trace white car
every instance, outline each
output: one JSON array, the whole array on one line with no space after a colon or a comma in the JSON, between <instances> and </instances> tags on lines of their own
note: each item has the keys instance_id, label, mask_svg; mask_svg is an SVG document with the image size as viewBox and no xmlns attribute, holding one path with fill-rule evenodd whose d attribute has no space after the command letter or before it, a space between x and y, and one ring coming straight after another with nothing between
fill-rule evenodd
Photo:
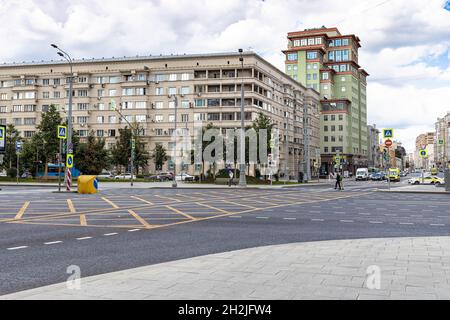
<instances>
[{"instance_id":1,"label":"white car","mask_svg":"<svg viewBox=\"0 0 450 320\"><path fill-rule=\"evenodd\" d=\"M108 171L105 171L103 172L97 176L97 178L104 179L112 179L116 177L112 174L112 173Z\"/></svg>"},{"instance_id":2,"label":"white car","mask_svg":"<svg viewBox=\"0 0 450 320\"><path fill-rule=\"evenodd\" d=\"M124 173L126 174L116 175L114 178L114 179L119 180L130 180L131 178L131 173ZM133 179L136 179L136 177L137 176L133 175Z\"/></svg>"},{"instance_id":3,"label":"white car","mask_svg":"<svg viewBox=\"0 0 450 320\"><path fill-rule=\"evenodd\" d=\"M436 185L443 184L445 183L444 179L433 176L425 176L422 184L422 178L420 177L412 178L408 180L408 183L411 184L415 185L424 184Z\"/></svg>"},{"instance_id":4,"label":"white car","mask_svg":"<svg viewBox=\"0 0 450 320\"><path fill-rule=\"evenodd\" d=\"M194 181L194 176L188 175L190 174L183 173L176 175L176 180L179 181Z\"/></svg>"}]
</instances>

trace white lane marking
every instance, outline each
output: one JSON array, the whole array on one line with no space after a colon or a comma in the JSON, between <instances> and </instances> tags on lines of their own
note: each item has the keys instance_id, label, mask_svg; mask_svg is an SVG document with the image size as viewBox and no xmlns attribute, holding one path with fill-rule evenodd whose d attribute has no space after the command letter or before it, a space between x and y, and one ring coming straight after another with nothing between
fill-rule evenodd
<instances>
[{"instance_id":1,"label":"white lane marking","mask_svg":"<svg viewBox=\"0 0 450 320\"><path fill-rule=\"evenodd\" d=\"M118 233L106 233L108 234L104 234L104 236L109 236L118 235Z\"/></svg>"},{"instance_id":2,"label":"white lane marking","mask_svg":"<svg viewBox=\"0 0 450 320\"><path fill-rule=\"evenodd\" d=\"M132 230L128 230L128 232L136 232L141 230L139 229L130 229Z\"/></svg>"},{"instance_id":3,"label":"white lane marking","mask_svg":"<svg viewBox=\"0 0 450 320\"><path fill-rule=\"evenodd\" d=\"M445 226L445 224L430 224L430 226Z\"/></svg>"},{"instance_id":4,"label":"white lane marking","mask_svg":"<svg viewBox=\"0 0 450 320\"><path fill-rule=\"evenodd\" d=\"M345 223L352 223L355 221L351 220L340 220L340 222Z\"/></svg>"},{"instance_id":5,"label":"white lane marking","mask_svg":"<svg viewBox=\"0 0 450 320\"><path fill-rule=\"evenodd\" d=\"M80 238L76 238L76 240L80 241L85 240L92 239L92 237L82 237Z\"/></svg>"},{"instance_id":6,"label":"white lane marking","mask_svg":"<svg viewBox=\"0 0 450 320\"><path fill-rule=\"evenodd\" d=\"M400 225L414 225L414 223L404 222L405 223L400 223Z\"/></svg>"},{"instance_id":7,"label":"white lane marking","mask_svg":"<svg viewBox=\"0 0 450 320\"><path fill-rule=\"evenodd\" d=\"M372 214L369 213L357 213L360 215L367 215L365 216L370 215Z\"/></svg>"},{"instance_id":8,"label":"white lane marking","mask_svg":"<svg viewBox=\"0 0 450 320\"><path fill-rule=\"evenodd\" d=\"M369 223L374 224L382 224L385 222L377 221L369 221Z\"/></svg>"},{"instance_id":9,"label":"white lane marking","mask_svg":"<svg viewBox=\"0 0 450 320\"><path fill-rule=\"evenodd\" d=\"M256 219L269 219L269 217L256 217Z\"/></svg>"},{"instance_id":10,"label":"white lane marking","mask_svg":"<svg viewBox=\"0 0 450 320\"><path fill-rule=\"evenodd\" d=\"M52 242L46 242L43 244L48 245L52 245L62 243L62 241L54 241Z\"/></svg>"},{"instance_id":11,"label":"white lane marking","mask_svg":"<svg viewBox=\"0 0 450 320\"><path fill-rule=\"evenodd\" d=\"M398 215L396 214L383 214L386 216L390 216L394 217Z\"/></svg>"},{"instance_id":12,"label":"white lane marking","mask_svg":"<svg viewBox=\"0 0 450 320\"><path fill-rule=\"evenodd\" d=\"M309 213L321 213L321 211L309 211Z\"/></svg>"},{"instance_id":13,"label":"white lane marking","mask_svg":"<svg viewBox=\"0 0 450 320\"><path fill-rule=\"evenodd\" d=\"M296 220L296 218L282 218L285 220Z\"/></svg>"},{"instance_id":14,"label":"white lane marking","mask_svg":"<svg viewBox=\"0 0 450 320\"><path fill-rule=\"evenodd\" d=\"M242 216L231 216L228 218L242 218Z\"/></svg>"},{"instance_id":15,"label":"white lane marking","mask_svg":"<svg viewBox=\"0 0 450 320\"><path fill-rule=\"evenodd\" d=\"M334 212L337 214L346 214L346 212Z\"/></svg>"},{"instance_id":16,"label":"white lane marking","mask_svg":"<svg viewBox=\"0 0 450 320\"><path fill-rule=\"evenodd\" d=\"M8 248L6 249L11 251L14 250L24 249L29 247L27 246L21 246L17 247Z\"/></svg>"},{"instance_id":17,"label":"white lane marking","mask_svg":"<svg viewBox=\"0 0 450 320\"><path fill-rule=\"evenodd\" d=\"M319 222L323 222L325 220L323 219L311 219L311 221Z\"/></svg>"}]
</instances>

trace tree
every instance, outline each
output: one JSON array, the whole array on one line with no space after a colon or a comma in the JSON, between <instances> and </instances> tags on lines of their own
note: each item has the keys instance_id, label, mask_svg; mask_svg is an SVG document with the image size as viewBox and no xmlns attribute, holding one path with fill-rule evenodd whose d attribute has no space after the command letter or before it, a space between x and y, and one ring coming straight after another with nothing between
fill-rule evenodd
<instances>
[{"instance_id":1,"label":"tree","mask_svg":"<svg viewBox=\"0 0 450 320\"><path fill-rule=\"evenodd\" d=\"M265 129L267 130L267 141L265 142L259 141L258 146L258 151L261 146L265 145L267 149L267 154L271 153L271 148L270 143L272 130L274 125L271 120L268 116L261 112L258 113L258 118L254 120L252 124L252 128L255 130L259 138L259 134L260 130ZM258 156L259 158L259 154L258 152ZM260 158L259 161L261 160Z\"/></svg>"},{"instance_id":2,"label":"tree","mask_svg":"<svg viewBox=\"0 0 450 320\"><path fill-rule=\"evenodd\" d=\"M42 157L44 161L45 167L45 176L47 176L48 170L48 163L54 159L56 155L59 151L59 140L56 133L57 127L59 125L61 125L62 119L59 113L56 109L54 105L51 105L48 111L42 114L42 118L40 123L37 127L38 131L37 134L42 144Z\"/></svg>"},{"instance_id":3,"label":"tree","mask_svg":"<svg viewBox=\"0 0 450 320\"><path fill-rule=\"evenodd\" d=\"M3 167L11 169L12 167L16 167L17 158L16 149L16 142L23 140L20 136L20 132L17 130L13 124L8 124L6 130L6 140L4 162Z\"/></svg>"},{"instance_id":4,"label":"tree","mask_svg":"<svg viewBox=\"0 0 450 320\"><path fill-rule=\"evenodd\" d=\"M112 155L112 160L113 164L119 167L122 166L127 168L131 157L131 143L132 133L130 128L126 127L119 130L119 136L116 141L116 144L113 148L111 153ZM144 169L147 165L149 159L149 155L139 137L140 136L135 136L135 150L134 165L137 169L138 173L140 168ZM138 129L135 131L139 131L139 127Z\"/></svg>"},{"instance_id":5,"label":"tree","mask_svg":"<svg viewBox=\"0 0 450 320\"><path fill-rule=\"evenodd\" d=\"M80 143L77 152L77 156L76 167L84 174L98 175L108 166L109 160L109 156L108 152L105 148L105 140L100 138L96 138L93 131L91 131L87 139L87 143Z\"/></svg>"},{"instance_id":6,"label":"tree","mask_svg":"<svg viewBox=\"0 0 450 320\"><path fill-rule=\"evenodd\" d=\"M158 143L156 145L150 158L154 160L156 170L161 170L162 167L164 163L168 160L168 156L166 150L162 144Z\"/></svg>"}]
</instances>

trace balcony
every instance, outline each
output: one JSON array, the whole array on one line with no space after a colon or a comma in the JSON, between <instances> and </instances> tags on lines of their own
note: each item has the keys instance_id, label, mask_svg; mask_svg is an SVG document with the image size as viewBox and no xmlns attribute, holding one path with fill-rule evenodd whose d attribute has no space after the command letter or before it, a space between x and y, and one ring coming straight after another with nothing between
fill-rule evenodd
<instances>
[{"instance_id":1,"label":"balcony","mask_svg":"<svg viewBox=\"0 0 450 320\"><path fill-rule=\"evenodd\" d=\"M329 113L338 112L343 112L348 113L349 111L351 102L348 100L343 99L345 100L322 100L321 103L322 108L321 112L331 112Z\"/></svg>"}]
</instances>

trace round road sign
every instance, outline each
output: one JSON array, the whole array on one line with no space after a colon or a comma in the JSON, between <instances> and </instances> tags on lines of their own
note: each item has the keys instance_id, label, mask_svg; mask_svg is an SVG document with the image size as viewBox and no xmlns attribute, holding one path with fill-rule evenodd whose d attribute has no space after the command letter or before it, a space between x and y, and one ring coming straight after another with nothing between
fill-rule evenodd
<instances>
[{"instance_id":1,"label":"round road sign","mask_svg":"<svg viewBox=\"0 0 450 320\"><path fill-rule=\"evenodd\" d=\"M394 144L393 143L391 139L390 141L389 139L385 141L385 146L389 148L390 147Z\"/></svg>"}]
</instances>

